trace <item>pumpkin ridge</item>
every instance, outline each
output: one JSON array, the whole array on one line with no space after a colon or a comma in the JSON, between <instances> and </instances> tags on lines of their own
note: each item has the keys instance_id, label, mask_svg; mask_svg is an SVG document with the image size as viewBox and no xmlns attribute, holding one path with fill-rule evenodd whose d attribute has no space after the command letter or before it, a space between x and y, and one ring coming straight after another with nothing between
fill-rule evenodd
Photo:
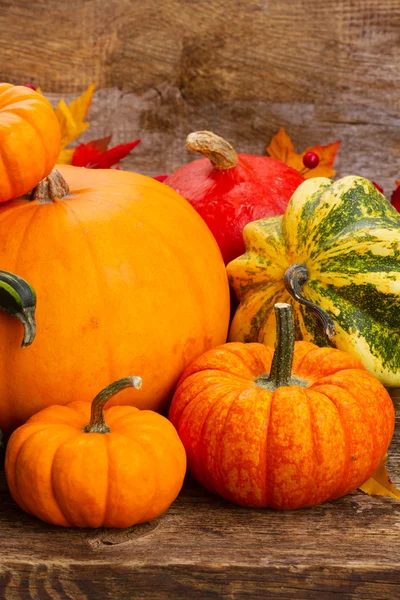
<instances>
[{"instance_id":1,"label":"pumpkin ridge","mask_svg":"<svg viewBox=\"0 0 400 600\"><path fill-rule=\"evenodd\" d=\"M57 449L56 451L51 462L50 479L50 484L53 495L54 500L62 515L66 522L68 527L72 527L72 524L66 516L62 506L60 504L58 500L56 492L56 488L54 484L54 460Z\"/></svg>"},{"instance_id":2,"label":"pumpkin ridge","mask_svg":"<svg viewBox=\"0 0 400 600\"><path fill-rule=\"evenodd\" d=\"M371 425L371 420L370 415L366 412L364 412L364 418L367 414L368 418L364 420L366 420L368 424L368 427L370 431L370 438L373 442L373 447L374 451L378 447L376 433L375 435L375 430ZM352 391L342 385L338 382L334 382L329 384L339 388L343 390L355 400L356 404L358 400ZM370 466L371 475L374 470L373 466L373 457L371 457L371 468ZM347 370L343 369L342 372Z\"/></svg>"},{"instance_id":3,"label":"pumpkin ridge","mask_svg":"<svg viewBox=\"0 0 400 600\"><path fill-rule=\"evenodd\" d=\"M31 119L32 114L27 111L24 111L22 106L22 114L20 114L19 110L15 111L14 107L20 103L18 102L14 104L7 107L1 114L10 114L14 115L18 117L32 128L40 140L43 150L43 156L46 157L46 150L45 143L42 136L42 133L39 128L35 126L35 119ZM49 168L49 161L48 159L41 175L40 180L44 178ZM59 157L54 157L54 160L50 160L50 169L51 169L55 161ZM26 100L20 102L25 103Z\"/></svg>"},{"instance_id":4,"label":"pumpkin ridge","mask_svg":"<svg viewBox=\"0 0 400 600\"><path fill-rule=\"evenodd\" d=\"M236 397L236 389L234 396L231 391L228 391L224 398L230 395L233 396L229 404L225 415L224 422L220 429L219 434L215 443L217 458L216 462L217 466L218 474L217 478L220 482L220 488L213 486L215 493L225 496L231 496L226 484L225 478L222 472L222 454L224 449L223 444L223 439L226 433L226 428L229 417L232 413L236 402L240 399L241 391L238 397ZM210 411L203 423L201 436L203 433L204 424L207 424L209 417L212 413L212 411ZM218 398L216 403L214 403L213 408L221 403L221 398Z\"/></svg>"},{"instance_id":5,"label":"pumpkin ridge","mask_svg":"<svg viewBox=\"0 0 400 600\"><path fill-rule=\"evenodd\" d=\"M200 429L196 431L197 437L196 468L196 472L200 468L202 483L205 487L214 493L218 493L214 485L210 484L210 473L208 461L204 459L203 453L206 448L204 441L204 431L209 419L212 414L215 407L220 408L225 399L232 393L229 389L222 397L216 396L208 408ZM218 442L215 442L215 447L219 446L219 441L222 435L222 427L220 434L218 437ZM220 460L217 461L220 479L222 477L220 469ZM199 460L199 455L204 460ZM202 398L198 400L202 402ZM188 417L185 414L185 419ZM213 479L212 475L211 479Z\"/></svg>"},{"instance_id":6,"label":"pumpkin ridge","mask_svg":"<svg viewBox=\"0 0 400 600\"><path fill-rule=\"evenodd\" d=\"M14 498L22 509L29 514L32 514L28 511L20 493L17 479L17 475L18 469L17 469L19 457L24 444L26 440L30 439L34 432L30 436L26 438L23 443L19 446L18 451L14 459L14 463L12 467L13 472L14 494L16 491L16 495L18 499ZM25 425L22 425L20 429L25 428ZM7 446L6 449L7 452Z\"/></svg>"},{"instance_id":7,"label":"pumpkin ridge","mask_svg":"<svg viewBox=\"0 0 400 600\"><path fill-rule=\"evenodd\" d=\"M56 459L61 452L65 450L65 446L69 445L71 442L75 442L78 437L82 436L86 437L94 435L97 435L99 441L104 444L105 442L106 435L100 434L87 434L78 429L73 428L76 434L74 438L71 437L62 441L56 448L51 465L51 476L50 480L52 489L55 495L54 497L60 511L67 522L71 523L76 522L76 515L72 515L74 516L73 522L67 516L67 514L73 511L74 506L72 504L68 505L68 500L64 501L64 495L62 490L58 490L58 486L55 485L56 471L55 467ZM94 526L85 523L84 527ZM96 490L97 497L99 493L98 487ZM61 480L62 477L57 475ZM75 502L75 506L79 507ZM96 526L102 526L100 524Z\"/></svg>"},{"instance_id":8,"label":"pumpkin ridge","mask_svg":"<svg viewBox=\"0 0 400 600\"><path fill-rule=\"evenodd\" d=\"M316 432L314 425L314 421L315 417L314 412L311 405L311 400L307 392L310 388L306 388L302 390L304 394L309 414L309 419L310 437L312 441L312 454L311 452L312 460L313 475L312 480L314 485L313 494L314 498L318 498L318 489L315 483L316 479L318 456L318 442Z\"/></svg>"},{"instance_id":9,"label":"pumpkin ridge","mask_svg":"<svg viewBox=\"0 0 400 600\"><path fill-rule=\"evenodd\" d=\"M55 490L53 482L53 475L54 457L57 452L58 448L57 447L51 459L50 476L49 481L54 503L60 512L66 523L65 527L66 526L71 526L69 519L67 519L58 500ZM20 452L18 453L18 457L25 444L38 434L40 434L45 431L54 427L57 431L59 428L58 424L54 425L53 424L48 427L42 427L34 432L28 437L24 441L20 448ZM74 427L66 425L68 428L72 430L71 433L78 433ZM62 441L65 443L71 440L75 436L71 435L72 436ZM18 482L17 473L20 471L16 469L16 474L15 481ZM35 514L30 510L26 510L30 514Z\"/></svg>"},{"instance_id":10,"label":"pumpkin ridge","mask_svg":"<svg viewBox=\"0 0 400 600\"><path fill-rule=\"evenodd\" d=\"M274 392L269 392L270 398L268 413L266 411L263 427L265 430L265 435L264 444L260 446L260 454L263 453L265 457L264 460L260 460L260 464L264 464L265 471L264 473L264 477L260 479L263 501L265 507L269 506L270 496L270 491L271 489L268 474L271 473L269 449L269 439L271 428L271 420L274 396ZM264 396L267 391L261 389L258 393ZM268 418L268 427L264 426Z\"/></svg>"},{"instance_id":11,"label":"pumpkin ridge","mask_svg":"<svg viewBox=\"0 0 400 600\"><path fill-rule=\"evenodd\" d=\"M316 384L315 388L312 385L310 389L324 396L332 405L337 413L338 420L341 429L343 433L344 447L344 455L345 459L343 462L343 468L341 476L337 478L337 484L333 491L332 489L330 496L324 500L331 500L336 498L338 494L338 490L341 489L346 478L346 460L348 460L349 454L349 437L346 429L343 425L342 415L338 407L330 396L327 396L322 390L314 389L318 387Z\"/></svg>"},{"instance_id":12,"label":"pumpkin ridge","mask_svg":"<svg viewBox=\"0 0 400 600\"><path fill-rule=\"evenodd\" d=\"M102 522L102 527L105 527L104 523L106 522L109 504L110 494L110 461L109 450L110 452L109 445L109 436L106 434L100 434L104 438L104 442L106 449L105 455L107 458L107 465L106 469L103 463L102 468L104 472L106 478L107 484L105 487L105 491L104 512ZM106 417L106 413L104 416Z\"/></svg>"}]
</instances>

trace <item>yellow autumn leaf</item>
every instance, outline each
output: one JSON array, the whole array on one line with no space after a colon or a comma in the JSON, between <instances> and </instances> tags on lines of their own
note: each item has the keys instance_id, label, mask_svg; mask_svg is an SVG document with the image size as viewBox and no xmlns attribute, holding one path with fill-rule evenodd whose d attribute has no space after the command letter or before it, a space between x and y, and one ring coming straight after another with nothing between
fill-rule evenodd
<instances>
[{"instance_id":1,"label":"yellow autumn leaf","mask_svg":"<svg viewBox=\"0 0 400 600\"><path fill-rule=\"evenodd\" d=\"M269 156L279 159L298 171L306 178L319 177L332 177L336 174L333 166L335 158L340 145L340 141L322 146L318 145L306 148L301 154L296 154L293 143L283 127L279 131L272 139L266 150ZM304 155L309 152L313 152L319 156L319 162L318 166L312 169L305 167L303 160Z\"/></svg>"},{"instance_id":2,"label":"yellow autumn leaf","mask_svg":"<svg viewBox=\"0 0 400 600\"><path fill-rule=\"evenodd\" d=\"M84 122L91 103L96 84L92 84L83 94L74 100L68 105L66 103L63 99L59 102L55 112L59 120L61 131L61 147L63 149L69 144L76 139L89 127L89 123Z\"/></svg>"},{"instance_id":3,"label":"yellow autumn leaf","mask_svg":"<svg viewBox=\"0 0 400 600\"><path fill-rule=\"evenodd\" d=\"M371 478L366 481L359 489L368 495L377 496L382 496L394 498L400 501L400 492L391 481L387 470L386 465L388 455L386 454L377 469L374 473Z\"/></svg>"},{"instance_id":4,"label":"yellow autumn leaf","mask_svg":"<svg viewBox=\"0 0 400 600\"><path fill-rule=\"evenodd\" d=\"M74 148L70 149L65 149L65 148L61 150L57 163L62 164L71 164L72 162L72 158L75 150Z\"/></svg>"}]
</instances>

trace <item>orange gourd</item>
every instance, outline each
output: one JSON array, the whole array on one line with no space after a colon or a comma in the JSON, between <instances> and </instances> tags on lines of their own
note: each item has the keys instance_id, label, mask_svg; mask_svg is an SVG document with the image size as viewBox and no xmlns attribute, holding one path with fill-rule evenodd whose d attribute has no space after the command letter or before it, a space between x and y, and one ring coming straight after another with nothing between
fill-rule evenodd
<instances>
[{"instance_id":1,"label":"orange gourd","mask_svg":"<svg viewBox=\"0 0 400 600\"><path fill-rule=\"evenodd\" d=\"M37 92L24 86L16 86L6 83L0 83L0 203L27 193L51 172L60 153L61 137L59 123L55 113L49 101Z\"/></svg>"},{"instance_id":2,"label":"orange gourd","mask_svg":"<svg viewBox=\"0 0 400 600\"><path fill-rule=\"evenodd\" d=\"M64 406L51 406L39 412L13 433L7 446L5 463L6 475L11 495L22 509L49 523L64 526L89 527L125 527L154 519L168 508L181 489L186 469L185 451L174 428L166 418L152 411L141 411L133 407L113 407L103 412L104 405L116 393L129 386L140 388L142 378L126 377L106 387L94 400L91 407L89 403L76 401Z\"/></svg>"},{"instance_id":3,"label":"orange gourd","mask_svg":"<svg viewBox=\"0 0 400 600\"><path fill-rule=\"evenodd\" d=\"M140 408L162 410L171 400L176 383L185 366L195 357L226 340L229 317L229 290L223 260L212 234L193 208L172 189L146 176L122 171L85 169L69 166L59 166L61 175L56 172L38 186L34 200L20 199L9 202L0 207L0 263L2 267L29 280L38 297L36 313L37 331L35 342L25 352L19 348L20 328L16 320L0 313L0 427L7 434L33 414L57 400L60 405L78 398L90 402L99 388L131 371L137 366L148 385L140 397L128 389L110 403L135 404Z\"/></svg>"},{"instance_id":4,"label":"orange gourd","mask_svg":"<svg viewBox=\"0 0 400 600\"><path fill-rule=\"evenodd\" d=\"M294 325L291 305L277 303L277 343L275 351L259 343L229 343L209 351L191 363L182 375L170 408L169 418L176 427L187 452L189 470L203 486L229 500L245 506L290 509L310 506L345 495L363 484L377 468L389 445L394 430L394 409L386 389L354 356L332 348L320 348L309 342L294 342Z\"/></svg>"}]
</instances>

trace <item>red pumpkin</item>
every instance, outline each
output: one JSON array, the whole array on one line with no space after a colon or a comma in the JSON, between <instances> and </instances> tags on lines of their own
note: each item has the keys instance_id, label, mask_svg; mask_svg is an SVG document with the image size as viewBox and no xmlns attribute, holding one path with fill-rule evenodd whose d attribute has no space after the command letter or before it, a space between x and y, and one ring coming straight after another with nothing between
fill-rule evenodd
<instances>
[{"instance_id":1,"label":"red pumpkin","mask_svg":"<svg viewBox=\"0 0 400 600\"><path fill-rule=\"evenodd\" d=\"M186 140L188 149L202 154L205 158L194 161L180 168L166 179L165 183L177 191L188 200L205 221L216 239L226 264L245 252L242 234L244 226L248 223L265 217L283 214L294 191L305 180L300 173L284 163L273 158L248 154L237 154L231 145L222 138L208 131L191 133Z\"/></svg>"},{"instance_id":2,"label":"red pumpkin","mask_svg":"<svg viewBox=\"0 0 400 600\"><path fill-rule=\"evenodd\" d=\"M275 350L260 343L230 343L211 350L192 362L181 376L168 416L177 429L186 450L189 470L203 486L229 500L245 506L290 509L310 506L345 495L363 484L378 467L389 445L394 430L394 409L389 395L383 385L353 356L333 348L320 348L309 342L294 342L294 324L291 305L277 303L277 342Z\"/></svg>"},{"instance_id":3,"label":"red pumpkin","mask_svg":"<svg viewBox=\"0 0 400 600\"><path fill-rule=\"evenodd\" d=\"M227 277L222 257L211 233L194 209L172 189L146 176L115 170L99 170L60 166L63 177L54 173L36 189L33 202L23 198L3 204L0 209L0 263L4 269L17 273L29 281L38 295L36 340L26 351L19 348L20 324L8 315L0 314L0 428L8 433L57 398L60 405L75 400L91 401L98 389L138 367L147 383L145 391L138 397L127 390L109 403L138 404L139 408L162 409L169 403L178 378L188 362L206 350L226 340L229 317L229 295Z\"/></svg>"}]
</instances>

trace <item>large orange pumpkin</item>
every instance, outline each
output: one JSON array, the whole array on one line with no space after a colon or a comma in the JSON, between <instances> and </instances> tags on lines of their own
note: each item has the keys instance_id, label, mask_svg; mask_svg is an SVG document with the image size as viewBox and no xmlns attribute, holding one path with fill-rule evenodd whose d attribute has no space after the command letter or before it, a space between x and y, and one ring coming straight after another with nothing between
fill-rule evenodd
<instances>
[{"instance_id":1,"label":"large orange pumpkin","mask_svg":"<svg viewBox=\"0 0 400 600\"><path fill-rule=\"evenodd\" d=\"M181 377L168 416L176 427L186 449L189 470L203 486L231 501L247 506L292 509L314 505L346 494L363 484L377 468L389 445L394 430L394 409L389 395L381 383L362 366L361 362L351 355L332 348L320 348L309 342L294 342L294 325L291 305L278 303L277 308L277 350L258 343L229 343L209 351L189 365Z\"/></svg>"},{"instance_id":2,"label":"large orange pumpkin","mask_svg":"<svg viewBox=\"0 0 400 600\"><path fill-rule=\"evenodd\" d=\"M24 86L16 86L6 83L0 83L0 203L24 194L28 192L50 173L56 162L60 152L61 137L59 123L54 111L48 100L35 91Z\"/></svg>"},{"instance_id":3,"label":"large orange pumpkin","mask_svg":"<svg viewBox=\"0 0 400 600\"><path fill-rule=\"evenodd\" d=\"M141 377L126 377L110 385L97 395L92 404L77 401L64 406L52 406L40 411L14 432L8 443L5 464L7 480L12 496L22 509L45 521L58 525L84 527L126 527L153 519L165 511L176 497L182 485L186 468L185 451L173 426L166 418L152 411L140 411L133 407L113 407L103 412L103 408L112 396L127 387L141 388Z\"/></svg>"},{"instance_id":4,"label":"large orange pumpkin","mask_svg":"<svg viewBox=\"0 0 400 600\"><path fill-rule=\"evenodd\" d=\"M185 366L204 351L226 340L229 315L229 292L223 260L212 234L190 204L170 188L146 176L114 170L91 170L68 166L59 166L70 188L54 175L40 185L35 194L36 200L19 199L0 206L0 265L27 278L37 293L37 333L35 342L24 352L17 347L20 331L17 321L0 313L0 428L8 432L39 410L51 404L56 396L61 405L77 398L90 402L99 388L137 368L146 382L145 392L138 396L127 390L110 403L137 404L141 408L163 409L171 398L175 384Z\"/></svg>"}]
</instances>

